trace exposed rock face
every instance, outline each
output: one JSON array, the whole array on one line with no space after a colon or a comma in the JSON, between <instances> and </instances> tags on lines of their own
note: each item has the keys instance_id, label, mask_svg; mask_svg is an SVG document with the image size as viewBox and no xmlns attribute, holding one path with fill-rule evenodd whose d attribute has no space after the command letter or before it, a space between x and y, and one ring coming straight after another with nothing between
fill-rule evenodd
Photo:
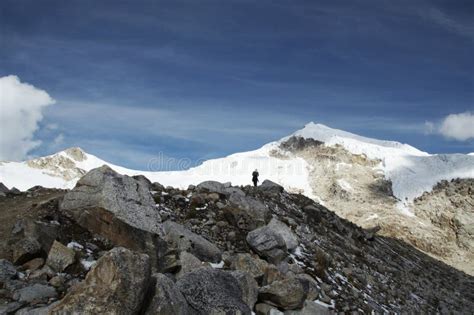
<instances>
[{"instance_id":1,"label":"exposed rock face","mask_svg":"<svg viewBox=\"0 0 474 315\"><path fill-rule=\"evenodd\" d=\"M251 248L260 256L266 259L270 262L275 264L279 262L285 258L287 254L287 249L285 241L281 235L277 233L271 228L265 226L252 231L248 234L246 239Z\"/></svg>"},{"instance_id":2,"label":"exposed rock face","mask_svg":"<svg viewBox=\"0 0 474 315\"><path fill-rule=\"evenodd\" d=\"M192 309L188 305L186 300L180 291L176 287L174 282L163 274L155 274L153 276L156 281L155 289L154 294L152 300L145 313L147 315L167 315L171 314L176 315L192 315Z\"/></svg>"},{"instance_id":3,"label":"exposed rock face","mask_svg":"<svg viewBox=\"0 0 474 315\"><path fill-rule=\"evenodd\" d=\"M425 193L414 201L416 216L431 222L436 228L440 229L446 233L447 239L456 244L458 248L454 248L450 251L446 251L446 257L458 256L458 264L463 265L465 270L471 274L474 274L474 266L472 262L474 259L474 218L473 214L474 204L474 179L457 179L452 181L442 181L435 186L431 192ZM459 256L460 252L464 254L465 257Z\"/></svg>"},{"instance_id":4,"label":"exposed rock face","mask_svg":"<svg viewBox=\"0 0 474 315\"><path fill-rule=\"evenodd\" d=\"M103 314L107 313L112 314L137 314L140 310L147 289L149 284L151 268L149 259L147 255L135 253L127 249L118 247L113 249L103 256L91 270L84 281L72 289L50 312L50 314Z\"/></svg>"},{"instance_id":5,"label":"exposed rock face","mask_svg":"<svg viewBox=\"0 0 474 315\"><path fill-rule=\"evenodd\" d=\"M180 251L188 251L194 255L198 258L204 261L216 262L220 262L222 255L220 250L213 244L204 238L190 231L183 226L174 222L170 221L166 221L163 226L167 239L175 244Z\"/></svg>"},{"instance_id":6,"label":"exposed rock face","mask_svg":"<svg viewBox=\"0 0 474 315\"><path fill-rule=\"evenodd\" d=\"M178 280L176 284L178 288L182 293L191 307L196 310L199 314L237 314L250 315L251 311L248 305L243 301L242 296L241 289L237 280L230 274L223 271L210 268L201 268L201 269L185 274L182 278Z\"/></svg>"}]
</instances>

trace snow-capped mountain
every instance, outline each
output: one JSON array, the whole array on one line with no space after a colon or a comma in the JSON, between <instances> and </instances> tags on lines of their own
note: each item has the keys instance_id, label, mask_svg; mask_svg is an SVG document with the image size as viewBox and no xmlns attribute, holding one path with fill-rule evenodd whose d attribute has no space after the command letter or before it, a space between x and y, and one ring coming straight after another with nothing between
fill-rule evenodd
<instances>
[{"instance_id":1,"label":"snow-capped mountain","mask_svg":"<svg viewBox=\"0 0 474 315\"><path fill-rule=\"evenodd\" d=\"M261 177L275 181L291 191L299 191L313 198L317 197L310 187L308 177L310 165L303 159L280 149L279 145L294 136L320 141L329 147L340 146L355 155L364 155L369 159L381 161L376 167L392 183L394 196L403 202L410 201L428 191L441 180L450 180L454 178L474 178L474 154L439 154L433 155L419 150L407 144L391 141L378 140L364 137L311 122L291 135L265 145L259 149L230 155L226 157L205 161L202 165L183 171L156 172L133 170L114 165L78 148L70 148L52 155L23 162L0 162L0 180L8 186L24 190L36 185L59 188L72 188L77 180L87 171L105 164L120 173L131 175L143 174L151 180L176 187L186 187L191 184L197 184L205 180L215 180L223 182L231 182L235 185L250 185L250 174L255 169L259 170Z\"/></svg>"},{"instance_id":2,"label":"snow-capped mountain","mask_svg":"<svg viewBox=\"0 0 474 315\"><path fill-rule=\"evenodd\" d=\"M196 167L183 171L159 172L131 170L107 162L78 148L73 148L48 156L22 162L0 162L0 181L7 186L25 190L36 185L55 188L72 188L80 177L89 170L106 164L119 173L130 175L144 175L153 182L158 182L163 185L183 188L208 180L230 182L234 185L247 185L251 183L251 174L254 169L258 169L261 181L268 179L284 186L287 191L303 194L327 206L338 214L365 228L380 226L384 235L402 239L438 258L474 275L474 267L471 262L474 258L474 233L471 220L474 201L474 154L429 154L406 144L367 138L319 124L309 123L302 129L277 141L269 143L256 150L234 154L221 158L209 160ZM465 180L448 182L457 178Z\"/></svg>"}]
</instances>

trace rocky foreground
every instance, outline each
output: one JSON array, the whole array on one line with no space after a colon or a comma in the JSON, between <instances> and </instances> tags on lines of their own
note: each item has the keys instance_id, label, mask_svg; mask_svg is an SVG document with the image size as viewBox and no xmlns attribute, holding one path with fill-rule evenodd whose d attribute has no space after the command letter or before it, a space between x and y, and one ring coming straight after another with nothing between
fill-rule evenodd
<instances>
[{"instance_id":1,"label":"rocky foreground","mask_svg":"<svg viewBox=\"0 0 474 315\"><path fill-rule=\"evenodd\" d=\"M259 187L236 187L216 182L206 182L180 190L150 182L143 176L122 176L105 166L88 172L71 191L46 189L35 187L25 192L10 190L0 184L0 206L0 314L252 314L271 314L398 313L470 313L474 307L474 278L426 255L402 241L376 235L376 230L364 230L337 216L328 209L301 195L288 193L276 184L266 181Z\"/></svg>"}]
</instances>

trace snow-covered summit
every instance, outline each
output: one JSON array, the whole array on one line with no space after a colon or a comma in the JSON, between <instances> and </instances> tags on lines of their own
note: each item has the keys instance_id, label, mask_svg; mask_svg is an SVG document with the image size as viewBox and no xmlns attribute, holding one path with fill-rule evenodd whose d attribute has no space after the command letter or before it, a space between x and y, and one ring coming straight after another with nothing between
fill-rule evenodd
<instances>
[{"instance_id":1,"label":"snow-covered summit","mask_svg":"<svg viewBox=\"0 0 474 315\"><path fill-rule=\"evenodd\" d=\"M382 159L387 156L392 155L404 155L406 154L420 156L425 156L429 155L428 153L421 151L410 145L394 141L379 140L361 136L352 133L337 129L334 129L322 124L315 124L314 122L310 122L302 129L295 132L290 136L299 136L305 138L309 138L323 142L329 146L338 144L355 154L364 154L371 158L377 158ZM287 139L288 137L282 138Z\"/></svg>"}]
</instances>

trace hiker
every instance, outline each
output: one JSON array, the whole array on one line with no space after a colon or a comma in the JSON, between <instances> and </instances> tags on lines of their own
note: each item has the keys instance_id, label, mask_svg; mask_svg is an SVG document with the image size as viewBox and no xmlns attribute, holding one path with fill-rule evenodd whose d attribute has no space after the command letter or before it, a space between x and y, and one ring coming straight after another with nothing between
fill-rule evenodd
<instances>
[{"instance_id":1,"label":"hiker","mask_svg":"<svg viewBox=\"0 0 474 315\"><path fill-rule=\"evenodd\" d=\"M259 174L256 168L255 170L252 174L252 181L255 187L256 187L259 180L258 179Z\"/></svg>"}]
</instances>

